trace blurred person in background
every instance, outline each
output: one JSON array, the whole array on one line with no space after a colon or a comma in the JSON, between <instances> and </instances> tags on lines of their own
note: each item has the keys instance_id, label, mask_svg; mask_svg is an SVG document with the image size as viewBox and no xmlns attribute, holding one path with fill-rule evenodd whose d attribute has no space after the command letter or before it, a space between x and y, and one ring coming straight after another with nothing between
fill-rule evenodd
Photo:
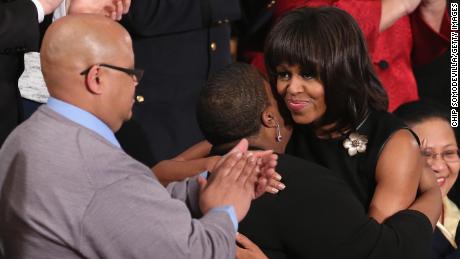
<instances>
[{"instance_id":1,"label":"blurred person in background","mask_svg":"<svg viewBox=\"0 0 460 259\"><path fill-rule=\"evenodd\" d=\"M448 110L441 106L431 103L419 101L404 104L395 111L395 114L404 120L408 125L418 136L422 142L421 149L421 153L424 158L435 174L443 197L443 204L440 217L436 225L432 243L432 259L460 258L460 253L458 249L460 242L459 224L460 216L460 211L457 205L448 197L449 193L457 180L460 167L459 151L453 128L451 127L450 123Z\"/></svg>"},{"instance_id":2,"label":"blurred person in background","mask_svg":"<svg viewBox=\"0 0 460 259\"><path fill-rule=\"evenodd\" d=\"M230 46L231 29L230 22L238 20L241 14L239 0L208 0L204 1L196 0L137 0L132 3L130 10L122 22L131 34L136 58L136 65L145 69L144 79L138 86L132 120L125 124L117 134L117 138L126 152L148 166L152 166L161 160L173 157L203 138L196 121L196 104L200 90L210 74L231 63Z\"/></svg>"},{"instance_id":3,"label":"blurred person in background","mask_svg":"<svg viewBox=\"0 0 460 259\"><path fill-rule=\"evenodd\" d=\"M27 54L26 57L27 66L34 69L33 75L26 74L27 80L42 81L37 53L40 46L41 32L45 32L46 26L39 26L43 21L46 15L50 15L57 10L54 17L58 17L65 13L65 2L61 0L19 0L14 1L0 0L0 69L2 72L0 75L0 147L10 132L24 119L23 105L18 87L18 81L24 70L24 53L34 52L37 54ZM130 4L131 0L119 0L115 1L109 0L98 1L86 0L74 0L70 10L71 13L93 13L108 16L114 19L121 19L121 15L127 12ZM24 85L38 87L39 96L42 101L46 99L47 95L46 91L43 92L43 84L36 85L24 83ZM30 107L31 112L40 104L34 103L26 106ZM35 90L34 93L25 94L29 98L35 98L37 95Z\"/></svg>"}]
</instances>

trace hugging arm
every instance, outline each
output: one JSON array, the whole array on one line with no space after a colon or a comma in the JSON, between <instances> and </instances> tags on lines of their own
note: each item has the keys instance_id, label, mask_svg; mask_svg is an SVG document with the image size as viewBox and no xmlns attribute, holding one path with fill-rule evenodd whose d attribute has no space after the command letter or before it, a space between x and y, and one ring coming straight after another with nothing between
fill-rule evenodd
<instances>
[{"instance_id":1,"label":"hugging arm","mask_svg":"<svg viewBox=\"0 0 460 259\"><path fill-rule=\"evenodd\" d=\"M195 176L205 171L212 172L215 166L222 160L222 156L214 156L206 157L209 153L212 147L210 143L206 141L203 141L191 147L173 159L161 161L152 168L152 170L159 180L165 186L174 181L181 181L189 177ZM262 173L259 178L259 184L256 193L256 197L258 197L266 191L272 193L276 193L280 190L284 189L286 187L280 182L281 177L274 169L276 165L277 156L271 151L253 151L254 156L261 159L259 161Z\"/></svg>"},{"instance_id":2,"label":"hugging arm","mask_svg":"<svg viewBox=\"0 0 460 259\"><path fill-rule=\"evenodd\" d=\"M211 171L214 167L214 166L220 158L220 156L216 156L206 157L209 153L212 147L210 143L206 141L202 141L189 148L177 156L171 159L161 161L154 166L152 170L162 184L166 185L171 182L176 181L180 181L199 174L205 171Z\"/></svg>"},{"instance_id":3,"label":"hugging arm","mask_svg":"<svg viewBox=\"0 0 460 259\"><path fill-rule=\"evenodd\" d=\"M440 202L439 189L437 192L434 178L426 178L426 169L422 158L419 151L419 147L413 135L406 128L395 132L384 146L377 163L375 176L376 184L376 189L369 208L369 215L381 223L389 217L399 211L407 208L411 206L417 194L418 187L422 184L421 188L423 199L427 199L433 202L430 206L435 210L424 210L430 220L434 228L440 212L436 203Z\"/></svg>"}]
</instances>

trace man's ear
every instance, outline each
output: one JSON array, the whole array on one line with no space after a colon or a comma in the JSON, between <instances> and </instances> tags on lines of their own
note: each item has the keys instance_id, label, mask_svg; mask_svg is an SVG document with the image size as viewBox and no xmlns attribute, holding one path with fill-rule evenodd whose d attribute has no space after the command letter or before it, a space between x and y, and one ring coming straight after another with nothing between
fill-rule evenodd
<instances>
[{"instance_id":1,"label":"man's ear","mask_svg":"<svg viewBox=\"0 0 460 259\"><path fill-rule=\"evenodd\" d=\"M100 67L96 65L92 67L91 68L86 77L86 83L88 91L90 91L92 93L97 95L102 94L103 87L101 83L100 71Z\"/></svg>"},{"instance_id":2,"label":"man's ear","mask_svg":"<svg viewBox=\"0 0 460 259\"><path fill-rule=\"evenodd\" d=\"M261 119L264 126L268 128L274 128L276 125L276 120L272 112L266 109L262 112L261 117Z\"/></svg>"}]
</instances>

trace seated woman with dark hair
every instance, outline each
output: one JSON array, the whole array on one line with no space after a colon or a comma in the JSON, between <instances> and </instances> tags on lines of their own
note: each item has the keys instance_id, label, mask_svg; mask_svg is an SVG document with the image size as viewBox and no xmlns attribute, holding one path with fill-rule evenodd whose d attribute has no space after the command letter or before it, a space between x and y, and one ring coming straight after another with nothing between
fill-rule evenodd
<instances>
[{"instance_id":1,"label":"seated woman with dark hair","mask_svg":"<svg viewBox=\"0 0 460 259\"><path fill-rule=\"evenodd\" d=\"M459 151L454 132L450 124L447 109L431 103L417 101L402 105L394 113L404 120L419 137L422 141L421 152L428 164L434 172L443 197L441 215L437 223L433 238L432 247L432 259L451 258L460 258L460 250L458 250L458 244L460 244L460 234L458 234L459 229L460 211L457 205L448 198L447 196L457 180L460 167Z\"/></svg>"},{"instance_id":2,"label":"seated woman with dark hair","mask_svg":"<svg viewBox=\"0 0 460 259\"><path fill-rule=\"evenodd\" d=\"M272 149L279 153L277 169L288 188L276 195L266 195L253 202L252 207L244 221L239 224L239 232L245 234L259 246L269 258L406 258L428 258L432 228L439 214L438 206L440 202L438 193L429 191L437 187L432 174L427 171L420 185L421 194L408 209L399 211L380 224L366 214L366 210L345 182L337 178L329 170L305 160L283 154L292 131L286 125L269 85L257 71L249 65L236 63L230 66L212 76L202 91L197 108L199 125L205 137L213 145L212 154L221 154L230 149L242 138L247 138L252 149L257 150Z\"/></svg>"}]
</instances>

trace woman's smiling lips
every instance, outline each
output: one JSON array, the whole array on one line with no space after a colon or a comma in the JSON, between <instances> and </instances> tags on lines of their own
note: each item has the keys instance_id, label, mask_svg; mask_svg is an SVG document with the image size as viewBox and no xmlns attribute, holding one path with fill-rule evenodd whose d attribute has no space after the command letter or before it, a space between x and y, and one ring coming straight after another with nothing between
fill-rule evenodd
<instances>
[{"instance_id":1,"label":"woman's smiling lips","mask_svg":"<svg viewBox=\"0 0 460 259\"><path fill-rule=\"evenodd\" d=\"M438 177L437 180L437 184L440 186L444 185L444 184L446 181L446 177Z\"/></svg>"},{"instance_id":2,"label":"woman's smiling lips","mask_svg":"<svg viewBox=\"0 0 460 259\"><path fill-rule=\"evenodd\" d=\"M292 111L299 111L301 110L310 104L311 104L311 102L307 100L296 100L288 99L286 103L287 103L288 108Z\"/></svg>"}]
</instances>

